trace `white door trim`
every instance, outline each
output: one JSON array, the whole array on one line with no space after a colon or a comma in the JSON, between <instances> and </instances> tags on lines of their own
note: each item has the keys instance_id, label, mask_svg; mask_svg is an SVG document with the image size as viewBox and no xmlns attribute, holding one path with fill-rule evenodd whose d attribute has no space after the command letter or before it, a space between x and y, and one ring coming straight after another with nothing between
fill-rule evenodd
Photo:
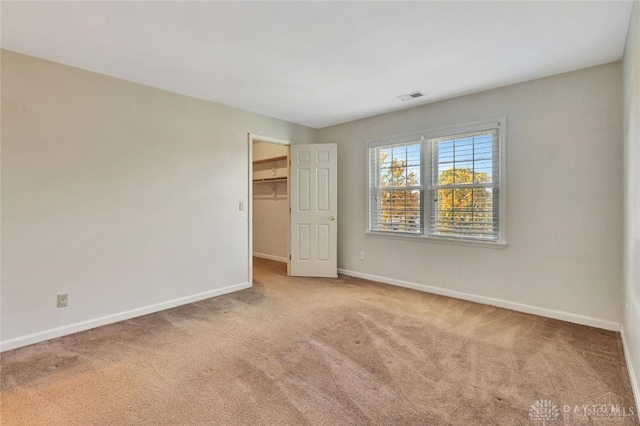
<instances>
[{"instance_id":1,"label":"white door trim","mask_svg":"<svg viewBox=\"0 0 640 426\"><path fill-rule=\"evenodd\" d=\"M253 264L252 260L253 256L253 181L253 142L265 142L290 146L292 142L289 140L277 138L256 134L248 133L248 143L247 147L248 153L248 198L247 202L248 232L248 282L251 287L253 284ZM287 179L287 193L290 194L290 179ZM287 258L287 274L289 274L289 270L290 264ZM287 235L288 244L290 244L290 237ZM290 226L288 223L287 230L289 230ZM291 252L289 246L287 252ZM287 220L289 223L290 219L288 216Z\"/></svg>"}]
</instances>

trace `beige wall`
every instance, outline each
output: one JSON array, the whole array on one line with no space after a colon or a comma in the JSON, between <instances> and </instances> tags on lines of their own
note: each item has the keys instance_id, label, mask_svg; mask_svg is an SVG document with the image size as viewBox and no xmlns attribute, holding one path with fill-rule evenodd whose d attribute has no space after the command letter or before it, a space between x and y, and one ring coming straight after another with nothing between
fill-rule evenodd
<instances>
[{"instance_id":1,"label":"beige wall","mask_svg":"<svg viewBox=\"0 0 640 426\"><path fill-rule=\"evenodd\" d=\"M248 202L248 132L313 144L317 130L3 50L2 55L2 234L1 341L5 349L248 286L248 210L239 211L239 202ZM56 309L56 294L69 293L69 307Z\"/></svg>"},{"instance_id":2,"label":"beige wall","mask_svg":"<svg viewBox=\"0 0 640 426\"><path fill-rule=\"evenodd\" d=\"M622 158L622 104L621 63L617 62L356 121L320 130L320 142L337 142L339 162L339 267L350 273L395 283L608 328L618 329L621 320ZM503 250L366 236L366 141L422 130L472 122L500 116L507 116L507 249ZM365 261L358 260L360 251L365 251Z\"/></svg>"},{"instance_id":3,"label":"beige wall","mask_svg":"<svg viewBox=\"0 0 640 426\"><path fill-rule=\"evenodd\" d=\"M628 365L637 401L640 405L640 248L640 4L636 1L633 7L624 55L624 130L625 152L625 176L624 283L624 289L626 313L623 330L625 338Z\"/></svg>"},{"instance_id":4,"label":"beige wall","mask_svg":"<svg viewBox=\"0 0 640 426\"><path fill-rule=\"evenodd\" d=\"M5 349L247 286L247 211L238 210L239 201L248 201L247 132L305 143L337 142L339 158L339 266L344 270L399 283L609 328L623 321L621 293L622 221L622 69L618 62L317 130L2 50L2 273L0 338ZM507 115L508 249L502 250L365 237L365 141L405 133ZM630 87L630 58L637 63L637 24L625 57L625 84ZM627 119L627 149L636 153L637 132ZM69 292L69 308L55 309L55 295ZM634 79L635 96L627 97L626 110L628 117L637 102L637 83ZM358 260L359 251L366 251L366 261Z\"/></svg>"}]
</instances>

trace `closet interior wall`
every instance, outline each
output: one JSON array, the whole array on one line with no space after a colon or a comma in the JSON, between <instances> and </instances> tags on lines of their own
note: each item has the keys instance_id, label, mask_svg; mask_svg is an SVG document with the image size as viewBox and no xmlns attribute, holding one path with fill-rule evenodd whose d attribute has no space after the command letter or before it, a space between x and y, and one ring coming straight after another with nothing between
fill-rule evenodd
<instances>
[{"instance_id":1,"label":"closet interior wall","mask_svg":"<svg viewBox=\"0 0 640 426\"><path fill-rule=\"evenodd\" d=\"M289 197L288 192L288 146L264 142L253 142L253 256L286 262L288 258Z\"/></svg>"}]
</instances>

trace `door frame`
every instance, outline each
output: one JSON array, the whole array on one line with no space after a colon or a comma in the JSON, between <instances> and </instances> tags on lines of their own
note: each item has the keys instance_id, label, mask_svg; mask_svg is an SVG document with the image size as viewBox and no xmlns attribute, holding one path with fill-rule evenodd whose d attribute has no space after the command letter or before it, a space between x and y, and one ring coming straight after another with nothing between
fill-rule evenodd
<instances>
[{"instance_id":1,"label":"door frame","mask_svg":"<svg viewBox=\"0 0 640 426\"><path fill-rule=\"evenodd\" d=\"M247 203L248 225L248 281L250 286L253 286L253 142L263 142L289 146L292 145L290 140L266 136L259 134L248 133L248 199ZM287 215L287 253L291 253L290 252L290 215ZM287 197L290 201L290 172L287 175ZM287 254L287 275L289 275L290 269L290 264L289 255ZM286 165L290 170L290 164ZM288 158L289 161L289 153Z\"/></svg>"}]
</instances>

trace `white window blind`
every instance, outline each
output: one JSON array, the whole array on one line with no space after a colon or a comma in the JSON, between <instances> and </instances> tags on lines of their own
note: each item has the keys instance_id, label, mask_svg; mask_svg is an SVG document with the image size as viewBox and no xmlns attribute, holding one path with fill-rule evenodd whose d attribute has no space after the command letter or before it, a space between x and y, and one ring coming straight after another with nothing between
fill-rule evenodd
<instances>
[{"instance_id":1,"label":"white window blind","mask_svg":"<svg viewBox=\"0 0 640 426\"><path fill-rule=\"evenodd\" d=\"M370 193L370 224L371 230L386 232L417 233L422 233L422 202L423 196L421 150L421 141L374 147L370 152L370 182L372 186Z\"/></svg>"},{"instance_id":2,"label":"white window blind","mask_svg":"<svg viewBox=\"0 0 640 426\"><path fill-rule=\"evenodd\" d=\"M429 197L431 204L428 233L432 235L454 238L469 238L494 241L499 239L499 210L500 180L498 128L428 139L428 144L431 160L428 165L428 174L431 179L429 187Z\"/></svg>"},{"instance_id":3,"label":"white window blind","mask_svg":"<svg viewBox=\"0 0 640 426\"><path fill-rule=\"evenodd\" d=\"M404 234L430 238L480 241L490 243L505 243L503 170L504 166L504 118L417 133L369 143L369 207L368 230L375 233Z\"/></svg>"}]
</instances>

